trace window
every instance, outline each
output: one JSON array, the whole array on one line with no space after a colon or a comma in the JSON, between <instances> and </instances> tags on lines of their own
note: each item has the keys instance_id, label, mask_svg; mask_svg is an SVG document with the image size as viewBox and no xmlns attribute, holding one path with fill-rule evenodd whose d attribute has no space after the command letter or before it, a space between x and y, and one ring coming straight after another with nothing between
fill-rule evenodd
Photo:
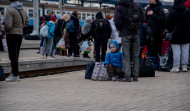
<instances>
[{"instance_id":1,"label":"window","mask_svg":"<svg viewBox=\"0 0 190 111\"><path fill-rule=\"evenodd\" d=\"M87 17L91 16L89 15L91 14L87 14Z\"/></svg>"},{"instance_id":2,"label":"window","mask_svg":"<svg viewBox=\"0 0 190 111\"><path fill-rule=\"evenodd\" d=\"M80 21L81 19L81 13L78 13L78 17Z\"/></svg>"},{"instance_id":3,"label":"window","mask_svg":"<svg viewBox=\"0 0 190 111\"><path fill-rule=\"evenodd\" d=\"M95 14L91 14L92 19L95 20Z\"/></svg>"},{"instance_id":4,"label":"window","mask_svg":"<svg viewBox=\"0 0 190 111\"><path fill-rule=\"evenodd\" d=\"M29 18L33 18L33 11L34 10L30 9L29 8L28 13Z\"/></svg>"},{"instance_id":5,"label":"window","mask_svg":"<svg viewBox=\"0 0 190 111\"><path fill-rule=\"evenodd\" d=\"M82 15L82 20L85 20L86 18L86 14L84 12Z\"/></svg>"}]
</instances>

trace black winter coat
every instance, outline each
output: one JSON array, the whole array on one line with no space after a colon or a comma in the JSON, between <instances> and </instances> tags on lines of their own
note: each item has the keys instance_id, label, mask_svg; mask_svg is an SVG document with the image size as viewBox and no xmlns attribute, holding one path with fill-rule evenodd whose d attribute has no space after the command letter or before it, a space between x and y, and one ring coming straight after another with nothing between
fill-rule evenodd
<instances>
[{"instance_id":1,"label":"black winter coat","mask_svg":"<svg viewBox=\"0 0 190 111\"><path fill-rule=\"evenodd\" d=\"M165 28L165 24L166 16L163 9L162 8L162 4L159 0L156 4L150 4L150 5L147 9L145 15L146 13L146 21L147 25L151 28L154 34L158 34L157 33L159 34L163 32ZM152 15L147 15L147 12L150 11L151 11L152 9L153 13Z\"/></svg>"},{"instance_id":2,"label":"black winter coat","mask_svg":"<svg viewBox=\"0 0 190 111\"><path fill-rule=\"evenodd\" d=\"M174 30L174 32L171 42L173 44L185 44L190 42L190 9L186 9L184 5L185 4L174 5L172 9L171 9L166 21L166 27L169 32L173 32Z\"/></svg>"},{"instance_id":3,"label":"black winter coat","mask_svg":"<svg viewBox=\"0 0 190 111\"><path fill-rule=\"evenodd\" d=\"M73 37L77 37L79 28L80 28L79 21L79 20L76 16L72 15L71 14L70 20L73 20L74 24L74 25L76 28L74 32L70 33L69 32L69 36Z\"/></svg>"},{"instance_id":4,"label":"black winter coat","mask_svg":"<svg viewBox=\"0 0 190 111\"><path fill-rule=\"evenodd\" d=\"M55 37L59 37L63 36L63 29L65 28L66 24L64 20L60 19L56 22L55 27Z\"/></svg>"},{"instance_id":5,"label":"black winter coat","mask_svg":"<svg viewBox=\"0 0 190 111\"><path fill-rule=\"evenodd\" d=\"M133 0L124 0L120 2L119 2L117 6L116 7L114 15L114 19L115 25L118 31L120 31L120 35L122 36L131 35L138 35L139 33L138 34L138 29L129 29L124 22L126 17L125 17L127 14L127 7L130 7L133 2ZM138 3L134 3L134 7L140 11L141 21L142 25L144 23L145 19L144 11L143 10Z\"/></svg>"},{"instance_id":6,"label":"black winter coat","mask_svg":"<svg viewBox=\"0 0 190 111\"><path fill-rule=\"evenodd\" d=\"M112 31L110 23L107 19L103 18L103 16L101 12L98 12L96 15L96 20L93 21L91 25L91 29L90 30L93 38L102 38L102 37L106 39L112 38L111 37L111 33ZM106 23L106 27L105 30L106 28L105 32L100 33L96 33L95 29L96 31L96 24L98 19L105 19Z\"/></svg>"}]
</instances>

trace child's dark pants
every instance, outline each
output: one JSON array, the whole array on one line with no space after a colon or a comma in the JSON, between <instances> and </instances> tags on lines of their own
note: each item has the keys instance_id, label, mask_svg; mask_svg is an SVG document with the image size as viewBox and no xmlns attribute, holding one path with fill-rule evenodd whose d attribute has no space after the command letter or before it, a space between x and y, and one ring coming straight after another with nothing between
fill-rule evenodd
<instances>
[{"instance_id":1,"label":"child's dark pants","mask_svg":"<svg viewBox=\"0 0 190 111\"><path fill-rule=\"evenodd\" d=\"M124 77L124 73L121 68L117 67L112 64L109 64L107 68L108 74L110 77L116 76L117 75L122 78Z\"/></svg>"}]
</instances>

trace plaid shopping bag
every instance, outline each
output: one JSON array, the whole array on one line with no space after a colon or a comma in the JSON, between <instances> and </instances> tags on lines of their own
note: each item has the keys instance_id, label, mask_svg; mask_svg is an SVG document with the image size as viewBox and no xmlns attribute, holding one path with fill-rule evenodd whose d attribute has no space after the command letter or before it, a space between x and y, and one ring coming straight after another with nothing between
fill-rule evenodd
<instances>
[{"instance_id":1,"label":"plaid shopping bag","mask_svg":"<svg viewBox=\"0 0 190 111\"><path fill-rule=\"evenodd\" d=\"M96 62L95 65L92 75L91 79L94 80L100 80L101 81L108 80L109 76L108 77L107 69L105 67L103 62Z\"/></svg>"}]
</instances>

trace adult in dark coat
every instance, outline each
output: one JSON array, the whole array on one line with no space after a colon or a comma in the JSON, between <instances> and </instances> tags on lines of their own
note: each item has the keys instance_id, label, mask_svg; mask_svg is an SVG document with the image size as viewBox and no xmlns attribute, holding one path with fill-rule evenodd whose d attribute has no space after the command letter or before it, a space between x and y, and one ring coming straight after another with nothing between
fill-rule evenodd
<instances>
[{"instance_id":1,"label":"adult in dark coat","mask_svg":"<svg viewBox=\"0 0 190 111\"><path fill-rule=\"evenodd\" d=\"M78 16L78 12L77 11L73 11L72 16L71 14L70 20L73 20L74 24L74 25L76 28L74 32L70 33L69 34L70 44L70 48L68 50L68 56L71 56L74 51L74 57L80 57L78 53L79 51L77 50L79 50L78 46L79 48L78 44L77 40L78 42L78 38L76 37L78 37L79 23L79 19L77 18Z\"/></svg>"},{"instance_id":2,"label":"adult in dark coat","mask_svg":"<svg viewBox=\"0 0 190 111\"><path fill-rule=\"evenodd\" d=\"M138 28L132 29L130 29L126 23L130 21L126 18L131 15L128 14L128 9L131 7L135 7L133 8L139 11L140 20L139 18L141 24L140 25L145 22L145 17L144 13L142 9L138 3L133 2L133 0L120 0L120 1L116 7L114 15L114 19L115 25L118 31L120 31L120 34L122 38L122 42L123 58L123 69L125 74L125 78L121 81L126 82L131 82L131 76L133 73L133 81L138 81L139 71L139 58L140 41L139 37ZM131 61L133 61L133 68L131 71Z\"/></svg>"},{"instance_id":3,"label":"adult in dark coat","mask_svg":"<svg viewBox=\"0 0 190 111\"><path fill-rule=\"evenodd\" d=\"M91 26L91 32L92 36L95 40L95 44L96 58L96 62L105 61L105 59L107 48L108 39L111 37L111 27L109 21L104 18L102 12L98 12L96 15L96 20L94 21L93 22ZM100 19L104 20L106 24L105 29L106 30L97 32L98 29L97 28L98 19L99 21ZM102 49L101 58L100 57L100 48Z\"/></svg>"},{"instance_id":4,"label":"adult in dark coat","mask_svg":"<svg viewBox=\"0 0 190 111\"><path fill-rule=\"evenodd\" d=\"M166 27L169 32L174 32L173 35L171 42L173 51L174 58L173 63L173 68L169 71L174 72L179 72L180 64L182 67L182 71L186 72L187 70L188 61L189 57L188 55L189 53L190 33L189 34L190 28L190 9L186 8L184 4L184 0L175 0L172 9L171 9L166 21ZM181 65L180 63L181 60Z\"/></svg>"},{"instance_id":5,"label":"adult in dark coat","mask_svg":"<svg viewBox=\"0 0 190 111\"><path fill-rule=\"evenodd\" d=\"M66 25L66 22L62 19L58 19L55 25L55 32L54 30L55 33L54 38L53 49L53 53L55 49L55 53L52 54L57 55L60 53L60 50L56 48L56 46L59 41L63 35L63 31Z\"/></svg>"},{"instance_id":6,"label":"adult in dark coat","mask_svg":"<svg viewBox=\"0 0 190 111\"><path fill-rule=\"evenodd\" d=\"M158 54L161 54L161 50L162 38L163 38L162 34L165 28L165 22L166 16L163 9L162 8L162 3L158 0L150 0L150 5L147 9L145 15L146 13L146 22L147 24L151 29L153 33L154 40L154 44L150 46L148 46L148 51L150 56L154 57L158 57Z\"/></svg>"}]
</instances>

